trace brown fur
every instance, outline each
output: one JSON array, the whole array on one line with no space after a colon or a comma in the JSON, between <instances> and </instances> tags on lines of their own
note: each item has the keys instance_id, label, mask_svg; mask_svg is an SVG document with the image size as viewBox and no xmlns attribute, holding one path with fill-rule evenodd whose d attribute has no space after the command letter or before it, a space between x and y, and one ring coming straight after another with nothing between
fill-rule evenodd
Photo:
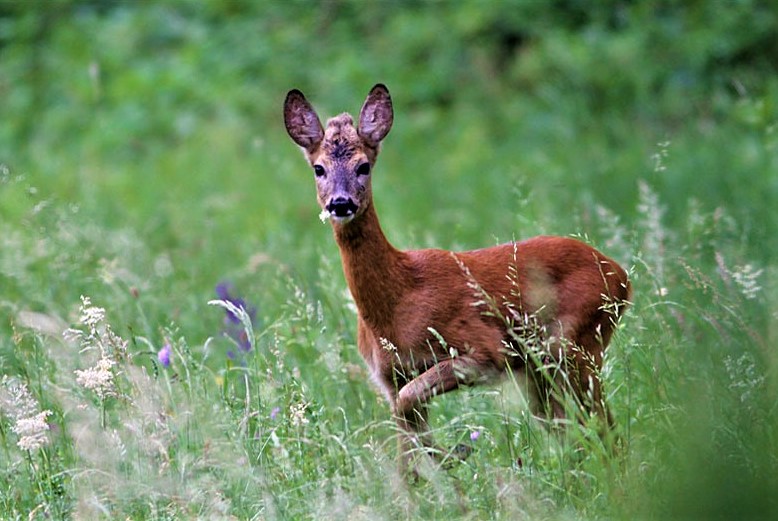
<instances>
[{"instance_id":1,"label":"brown fur","mask_svg":"<svg viewBox=\"0 0 778 521\"><path fill-rule=\"evenodd\" d=\"M333 228L347 282L358 309L358 349L387 398L400 426L407 434L404 448L409 449L418 442L431 446L427 433L426 404L431 397L467 385L488 381L507 370L526 371L533 380L535 410L561 418L565 412L559 398L538 375L539 362L527 353L518 326L511 332L511 321L531 317L548 355L566 367L577 398L585 410L611 421L603 399L599 377L603 352L630 297L630 285L625 271L614 261L584 243L570 238L544 236L483 249L457 253L434 249L398 251L384 237L372 200L370 175L357 175L355 171L364 161L374 166L380 142L391 128L393 118L390 95L383 85L374 86L362 109L357 129L348 113L329 120L325 131L310 105L299 91L290 91L285 104L285 122L291 138L302 147L310 164L324 169L326 175L316 176L319 204L326 209L336 197L348 198L356 208L353 215L334 219Z\"/></svg>"}]
</instances>

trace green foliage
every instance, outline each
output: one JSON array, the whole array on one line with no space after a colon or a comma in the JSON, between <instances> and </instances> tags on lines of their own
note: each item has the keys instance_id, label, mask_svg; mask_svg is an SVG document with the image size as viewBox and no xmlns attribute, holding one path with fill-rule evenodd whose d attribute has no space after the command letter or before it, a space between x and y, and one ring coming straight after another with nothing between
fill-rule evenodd
<instances>
[{"instance_id":1,"label":"green foliage","mask_svg":"<svg viewBox=\"0 0 778 521\"><path fill-rule=\"evenodd\" d=\"M0 368L5 376L0 395L0 507L8 518L195 518L514 519L767 518L776 516L778 418L775 407L778 360L775 355L778 279L775 203L778 198L778 14L769 2L535 2L531 1L121 2L61 0L49 3L0 1ZM324 115L357 110L371 84L386 82L395 100L396 120L375 174L375 200L389 240L402 247L473 248L541 233L580 234L630 268L636 295L607 355L604 378L620 441L614 453L585 424L554 434L528 415L520 380L440 396L432 403L433 434L443 447L471 444L473 455L410 486L396 471L395 431L387 407L371 386L355 345L355 316L328 228L318 223L311 176L282 127L281 106L287 89L300 87ZM232 330L223 308L207 305L225 279L258 311L255 318ZM80 372L91 369L111 380L110 392L99 395ZM47 441L38 449L21 439L36 425ZM241 331L251 323L255 341L250 352L241 351ZM27 420L48 411L46 428ZM157 355L167 345L172 352L169 367Z\"/></svg>"}]
</instances>

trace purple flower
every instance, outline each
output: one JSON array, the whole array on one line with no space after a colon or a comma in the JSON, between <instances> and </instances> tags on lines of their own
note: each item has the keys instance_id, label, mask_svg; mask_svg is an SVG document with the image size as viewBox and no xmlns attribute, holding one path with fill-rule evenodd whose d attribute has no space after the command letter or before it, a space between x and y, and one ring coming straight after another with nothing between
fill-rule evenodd
<instances>
[{"instance_id":1,"label":"purple flower","mask_svg":"<svg viewBox=\"0 0 778 521\"><path fill-rule=\"evenodd\" d=\"M158 361L165 368L169 367L171 359L172 348L169 342L166 342L157 354Z\"/></svg>"},{"instance_id":2,"label":"purple flower","mask_svg":"<svg viewBox=\"0 0 778 521\"><path fill-rule=\"evenodd\" d=\"M271 411L269 416L271 420L275 420L277 415L280 411L280 407L274 407Z\"/></svg>"},{"instance_id":3,"label":"purple flower","mask_svg":"<svg viewBox=\"0 0 778 521\"><path fill-rule=\"evenodd\" d=\"M471 432L470 437L471 441L476 441L480 436L480 431L476 430L475 430Z\"/></svg>"},{"instance_id":4,"label":"purple flower","mask_svg":"<svg viewBox=\"0 0 778 521\"><path fill-rule=\"evenodd\" d=\"M232 288L230 283L226 282L220 282L216 287L216 293L219 299L224 301L229 302L237 308L242 309L249 315L252 323L254 323L256 316L256 308L252 306L248 306L243 298L231 296L231 292ZM239 317L229 310L225 309L226 314L225 319L225 326L231 323L238 325L242 322Z\"/></svg>"},{"instance_id":5,"label":"purple flower","mask_svg":"<svg viewBox=\"0 0 778 521\"><path fill-rule=\"evenodd\" d=\"M228 309L225 309L224 328L223 333L234 341L242 352L246 353L250 351L252 347L250 340L239 316ZM253 325L256 320L256 307L247 305L244 299L233 295L231 283L226 282L220 282L216 287L216 293L219 299L230 303L237 308L245 311ZM227 355L231 359L236 359L236 354L232 351L228 351Z\"/></svg>"}]
</instances>

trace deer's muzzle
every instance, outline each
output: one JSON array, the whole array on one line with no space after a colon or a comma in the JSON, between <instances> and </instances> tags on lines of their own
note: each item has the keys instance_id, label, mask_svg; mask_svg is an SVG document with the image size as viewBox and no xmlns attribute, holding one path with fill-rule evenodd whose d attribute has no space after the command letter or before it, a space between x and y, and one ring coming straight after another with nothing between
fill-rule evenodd
<instances>
[{"instance_id":1,"label":"deer's muzzle","mask_svg":"<svg viewBox=\"0 0 778 521\"><path fill-rule=\"evenodd\" d=\"M358 207L351 198L341 197L334 198L327 204L326 209L332 216L338 219L348 219L354 216L358 208Z\"/></svg>"}]
</instances>

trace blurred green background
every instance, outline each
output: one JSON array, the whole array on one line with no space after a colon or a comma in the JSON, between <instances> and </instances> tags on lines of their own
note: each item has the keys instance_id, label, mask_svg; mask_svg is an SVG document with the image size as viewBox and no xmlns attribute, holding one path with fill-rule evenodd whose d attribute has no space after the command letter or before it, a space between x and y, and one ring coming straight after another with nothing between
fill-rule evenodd
<instances>
[{"instance_id":1,"label":"blurred green background","mask_svg":"<svg viewBox=\"0 0 778 521\"><path fill-rule=\"evenodd\" d=\"M751 253L764 261L776 254L771 206L776 199L776 110L778 50L776 11L770 2L577 2L493 1L159 2L2 2L0 9L0 49L2 53L0 153L11 173L26 175L53 197L77 203L83 211L105 223L132 223L166 245L187 243L203 236L190 212L215 219L226 248L234 248L229 229L252 230L250 240L259 242L302 217L315 215L310 183L284 131L278 114L287 89L303 89L323 114L357 111L368 89L378 81L387 83L396 102L397 124L383 154L376 193L387 228L422 236L427 229L451 225L457 233L435 238L436 243L482 244L483 225L502 240L539 231L571 232L582 227L569 221L600 203L629 221L637 200L637 179L646 178L661 196L671 225L685 220L691 197L707 208L726 206L750 229ZM666 170L654 171L651 158L661 142L670 142ZM6 216L16 216L12 200L3 205ZM313 240L303 228L293 240Z\"/></svg>"},{"instance_id":2,"label":"blurred green background","mask_svg":"<svg viewBox=\"0 0 778 521\"><path fill-rule=\"evenodd\" d=\"M30 2L2 0L0 4L0 292L3 373L29 370L30 362L12 343L16 313L28 309L72 319L81 293L109 309L122 333L160 339L160 328L174 322L194 345L218 331L221 317L206 306L218 281L231 280L259 310L259 327L313 310L289 298L291 285L303 287L326 316L327 332L317 350L337 341L347 348L343 357L356 363L353 325L330 231L318 221L312 174L284 130L280 109L288 89L301 89L323 117L357 111L373 83L387 83L394 99L395 125L385 142L373 184L377 208L388 238L399 247L474 248L542 233L582 235L632 270L636 303L614 350L616 367L611 387L624 430L638 433L626 476L601 495L595 492L580 517L628 517L646 514L729 519L775 511L776 418L778 243L778 10L771 1L373 1L196 1L140 2L57 0ZM330 410L343 403L368 419L387 416L374 408L369 386L328 379L306 340L286 345L288 358L301 367L304 381ZM598 503L600 496L619 507L609 510ZM740 293L752 280L754 294Z\"/></svg>"}]
</instances>

